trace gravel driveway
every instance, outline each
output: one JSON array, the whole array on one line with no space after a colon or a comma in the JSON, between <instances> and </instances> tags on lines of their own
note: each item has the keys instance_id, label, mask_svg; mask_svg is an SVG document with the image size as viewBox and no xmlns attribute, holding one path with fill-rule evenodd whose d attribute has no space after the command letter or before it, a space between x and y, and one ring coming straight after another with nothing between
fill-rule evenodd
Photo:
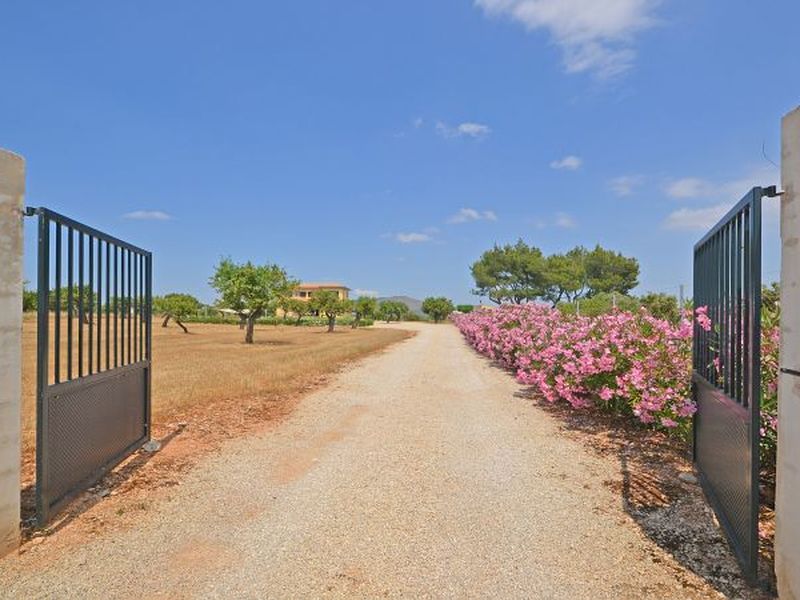
<instances>
[{"instance_id":1,"label":"gravel driveway","mask_svg":"<svg viewBox=\"0 0 800 600\"><path fill-rule=\"evenodd\" d=\"M310 395L284 424L270 432L230 442L191 471L170 498L143 512L137 528L98 535L68 552L51 550L46 543L0 562L0 596L12 598L312 598L321 597L506 598L703 598L717 595L642 534L606 481L621 479L618 463L585 450L579 443L561 436L552 418L515 395L519 387L510 376L469 350L453 326L412 325L419 335L348 368L328 386Z\"/></svg>"}]
</instances>

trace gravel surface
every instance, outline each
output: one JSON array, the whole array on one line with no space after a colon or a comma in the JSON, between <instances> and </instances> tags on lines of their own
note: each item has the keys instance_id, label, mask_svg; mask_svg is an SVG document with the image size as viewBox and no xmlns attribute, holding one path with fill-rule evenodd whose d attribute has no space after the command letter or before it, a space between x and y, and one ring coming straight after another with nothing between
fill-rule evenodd
<instances>
[{"instance_id":1,"label":"gravel surface","mask_svg":"<svg viewBox=\"0 0 800 600\"><path fill-rule=\"evenodd\" d=\"M221 451L202 460L170 495L143 512L137 528L105 533L66 550L56 543L57 534L20 555L0 561L0 596L12 598L241 598L374 597L455 598L703 598L719 596L647 538L625 512L619 495L602 482L622 480L617 462L585 450L580 443L560 434L552 417L514 395L520 389L511 377L471 351L451 325L417 325L418 336L350 367L325 388L310 395L284 424L272 431L228 443Z\"/></svg>"}]
</instances>

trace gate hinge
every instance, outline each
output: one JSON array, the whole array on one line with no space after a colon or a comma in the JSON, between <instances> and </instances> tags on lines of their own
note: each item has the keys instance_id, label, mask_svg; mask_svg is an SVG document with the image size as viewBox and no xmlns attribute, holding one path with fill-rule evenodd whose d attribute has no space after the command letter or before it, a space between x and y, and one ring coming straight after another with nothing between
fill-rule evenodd
<instances>
[{"instance_id":1,"label":"gate hinge","mask_svg":"<svg viewBox=\"0 0 800 600\"><path fill-rule=\"evenodd\" d=\"M763 188L763 192L766 197L778 197L783 195L785 193L782 191L777 191L777 187L774 185Z\"/></svg>"},{"instance_id":2,"label":"gate hinge","mask_svg":"<svg viewBox=\"0 0 800 600\"><path fill-rule=\"evenodd\" d=\"M36 216L37 212L38 209L33 207L25 207L24 211L24 215L29 217Z\"/></svg>"}]
</instances>

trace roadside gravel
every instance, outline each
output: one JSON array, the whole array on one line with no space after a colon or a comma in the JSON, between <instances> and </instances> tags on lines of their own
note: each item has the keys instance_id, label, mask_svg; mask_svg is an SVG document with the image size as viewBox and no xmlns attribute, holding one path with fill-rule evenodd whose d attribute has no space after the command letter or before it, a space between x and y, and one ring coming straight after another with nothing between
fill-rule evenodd
<instances>
[{"instance_id":1,"label":"roadside gravel","mask_svg":"<svg viewBox=\"0 0 800 600\"><path fill-rule=\"evenodd\" d=\"M560 434L552 416L514 396L520 389L513 379L472 352L452 326L404 325L419 330L417 336L350 367L327 386L304 399L295 413L275 430L230 442L197 465L167 499L144 510L136 528L106 533L68 550L47 541L0 562L0 598L302 598L306 597L523 598L714 598L720 595L646 537L624 509L611 481L621 481L618 462L586 450L578 441Z\"/></svg>"}]
</instances>

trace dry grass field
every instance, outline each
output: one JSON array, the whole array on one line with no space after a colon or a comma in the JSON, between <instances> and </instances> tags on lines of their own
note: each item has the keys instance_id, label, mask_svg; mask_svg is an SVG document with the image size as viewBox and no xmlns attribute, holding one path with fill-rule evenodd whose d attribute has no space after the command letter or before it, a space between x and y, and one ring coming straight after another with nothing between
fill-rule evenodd
<instances>
[{"instance_id":1,"label":"dry grass field","mask_svg":"<svg viewBox=\"0 0 800 600\"><path fill-rule=\"evenodd\" d=\"M295 396L344 364L409 336L408 332L397 329L358 329L342 328L330 335L320 328L281 326L257 326L254 345L243 344L244 333L234 325L190 324L190 334L184 334L175 325L163 329L158 322L154 322L152 400L154 425L183 420L189 415L200 416L208 409L220 422L226 418L255 419L266 416L260 405L273 404L283 398ZM26 471L30 471L35 439L36 320L32 314L26 317L23 332L24 363L23 384L23 440Z\"/></svg>"}]
</instances>

